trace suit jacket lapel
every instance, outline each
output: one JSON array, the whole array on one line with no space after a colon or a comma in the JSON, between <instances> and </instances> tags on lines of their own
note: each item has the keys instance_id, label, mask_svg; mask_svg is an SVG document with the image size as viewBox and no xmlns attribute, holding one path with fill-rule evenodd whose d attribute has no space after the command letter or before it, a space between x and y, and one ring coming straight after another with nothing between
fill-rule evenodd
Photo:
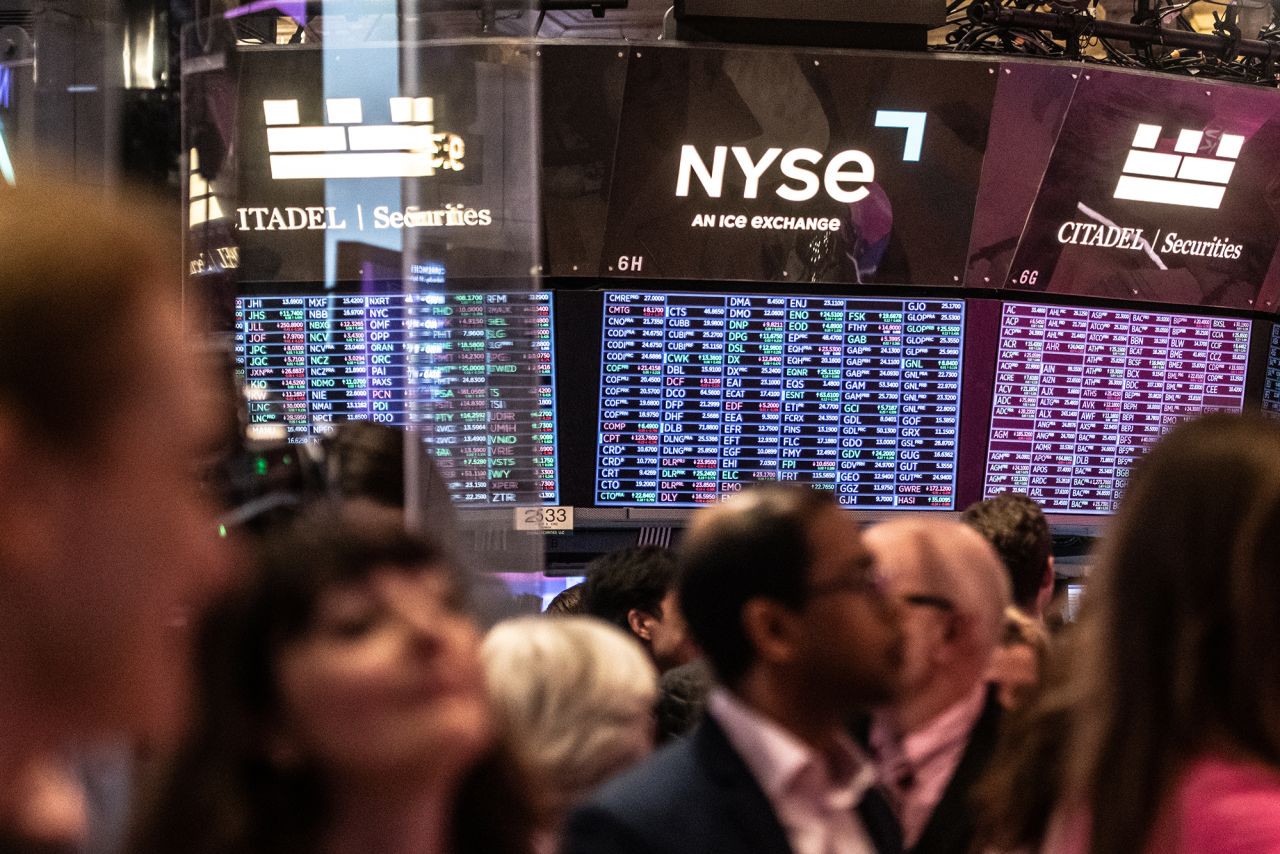
<instances>
[{"instance_id":1,"label":"suit jacket lapel","mask_svg":"<svg viewBox=\"0 0 1280 854\"><path fill-rule=\"evenodd\" d=\"M739 830L742 844L741 851L751 854L793 854L788 839L770 802L744 761L733 748L723 731L711 716L707 716L694 737L694 747L722 799L722 807L733 819L734 826ZM723 850L727 853L736 850L727 844Z\"/></svg>"}]
</instances>

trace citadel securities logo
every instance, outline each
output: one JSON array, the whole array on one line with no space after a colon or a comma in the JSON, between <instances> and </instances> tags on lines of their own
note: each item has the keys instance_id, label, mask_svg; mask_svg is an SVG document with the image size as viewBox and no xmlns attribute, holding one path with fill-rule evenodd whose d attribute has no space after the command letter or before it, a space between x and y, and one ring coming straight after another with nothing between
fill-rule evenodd
<instances>
[{"instance_id":1,"label":"citadel securities logo","mask_svg":"<svg viewBox=\"0 0 1280 854\"><path fill-rule=\"evenodd\" d=\"M297 99L263 101L272 179L276 180L368 178L418 178L463 170L466 145L462 137L434 129L435 103L431 97L390 97L389 101L391 124L364 124L364 108L359 98L332 98L326 100L328 125L301 126ZM284 207L238 207L235 213L235 228L240 231L339 231L353 227L359 231L392 229L482 227L493 225L492 211L453 203L434 209L385 205L369 206L360 202L341 210L332 206Z\"/></svg>"},{"instance_id":2,"label":"citadel securities logo","mask_svg":"<svg viewBox=\"0 0 1280 854\"><path fill-rule=\"evenodd\" d=\"M1217 139L1215 148L1213 137L1200 130L1180 129L1173 153L1155 151L1164 129L1159 125L1139 124L1113 197L1117 199L1202 209L1219 210L1245 141L1244 135L1222 133ZM1188 238L1175 231L1157 230L1149 236L1143 228L1123 227L1080 201L1076 208L1086 219L1064 222L1057 231L1057 243L1113 250L1125 250L1145 254L1158 270L1170 269L1165 256L1186 256L1230 260L1241 260L1246 246L1226 236L1214 235ZM1039 270L1025 270L1012 281L1021 285L1035 285Z\"/></svg>"},{"instance_id":3,"label":"citadel securities logo","mask_svg":"<svg viewBox=\"0 0 1280 854\"><path fill-rule=\"evenodd\" d=\"M1199 130L1181 129L1173 153L1154 151L1164 129L1159 125L1140 124L1114 194L1117 199L1210 209L1219 209L1245 140L1241 135L1222 133L1212 156L1201 156L1201 150L1205 147L1205 133Z\"/></svg>"},{"instance_id":4,"label":"citadel securities logo","mask_svg":"<svg viewBox=\"0 0 1280 854\"><path fill-rule=\"evenodd\" d=\"M434 130L435 102L429 97L390 97L391 124L365 125L362 102L359 98L331 98L326 100L328 125L301 126L297 99L263 101L272 176L276 180L366 178L412 178L433 176L438 171L462 171L466 150L465 141L458 135Z\"/></svg>"},{"instance_id":5,"label":"citadel securities logo","mask_svg":"<svg viewBox=\"0 0 1280 854\"><path fill-rule=\"evenodd\" d=\"M862 201L870 195L868 185L875 181L876 167L870 155L856 148L835 153L823 164L825 154L815 149L804 147L784 151L781 147L769 147L757 158L744 146L713 146L708 162L696 145L684 144L681 148L675 195L682 198L690 196L695 178L708 198L719 199L724 195L724 185L730 153L743 178L742 199L751 200L759 198L761 180L775 165L785 179L775 190L777 196L788 202L801 203L813 200L822 190L836 203L850 204ZM902 160L917 163L921 158L928 113L881 110L876 113L875 127L906 130ZM839 230L839 219L755 216L748 222L753 229ZM747 228L747 216L699 214L693 221L694 227Z\"/></svg>"}]
</instances>

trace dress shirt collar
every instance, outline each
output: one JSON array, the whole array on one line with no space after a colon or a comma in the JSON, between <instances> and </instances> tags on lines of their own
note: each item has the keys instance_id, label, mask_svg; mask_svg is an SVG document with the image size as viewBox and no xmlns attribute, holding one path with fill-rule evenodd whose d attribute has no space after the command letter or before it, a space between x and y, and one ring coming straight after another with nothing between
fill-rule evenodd
<instances>
[{"instance_id":1,"label":"dress shirt collar","mask_svg":"<svg viewBox=\"0 0 1280 854\"><path fill-rule=\"evenodd\" d=\"M967 742L969 735L985 708L989 689L987 683L980 681L965 697L942 712L920 729L904 738L895 733L883 715L877 715L871 731L870 743L877 756L900 758L913 768L925 767L934 758L959 744Z\"/></svg>"},{"instance_id":2,"label":"dress shirt collar","mask_svg":"<svg viewBox=\"0 0 1280 854\"><path fill-rule=\"evenodd\" d=\"M708 699L708 712L722 728L734 749L741 757L770 801L776 805L802 799L827 811L850 811L860 803L867 790L875 784L877 775L874 767L867 757L850 738L841 734L828 754L819 753L781 726L747 705L727 690L716 687Z\"/></svg>"},{"instance_id":3,"label":"dress shirt collar","mask_svg":"<svg viewBox=\"0 0 1280 854\"><path fill-rule=\"evenodd\" d=\"M970 735L986 706L988 690L986 684L978 684L970 694L937 716L922 728L903 739L894 730L884 715L878 715L871 728L870 744L880 771L881 780L898 817L905 848L913 848L921 838L934 811L940 802L964 754Z\"/></svg>"}]
</instances>

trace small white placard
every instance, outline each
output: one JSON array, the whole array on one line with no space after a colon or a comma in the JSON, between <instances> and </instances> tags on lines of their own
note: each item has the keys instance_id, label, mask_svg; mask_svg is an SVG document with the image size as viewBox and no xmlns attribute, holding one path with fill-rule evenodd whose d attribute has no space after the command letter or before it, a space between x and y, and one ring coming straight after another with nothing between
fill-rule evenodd
<instances>
[{"instance_id":1,"label":"small white placard","mask_svg":"<svg viewBox=\"0 0 1280 854\"><path fill-rule=\"evenodd\" d=\"M574 530L574 508L570 506L540 506L536 507L514 507L515 519L515 529L523 531Z\"/></svg>"}]
</instances>

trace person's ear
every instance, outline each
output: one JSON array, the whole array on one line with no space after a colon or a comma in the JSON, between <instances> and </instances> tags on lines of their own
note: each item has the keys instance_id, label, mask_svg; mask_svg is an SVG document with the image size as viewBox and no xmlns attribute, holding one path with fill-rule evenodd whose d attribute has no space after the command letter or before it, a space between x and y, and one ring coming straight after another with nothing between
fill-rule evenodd
<instances>
[{"instance_id":1,"label":"person's ear","mask_svg":"<svg viewBox=\"0 0 1280 854\"><path fill-rule=\"evenodd\" d=\"M1041 618L1053 597L1055 582L1054 556L1050 555L1047 560L1046 566L1035 602L1035 613L1030 615L1034 618Z\"/></svg>"},{"instance_id":2,"label":"person's ear","mask_svg":"<svg viewBox=\"0 0 1280 854\"><path fill-rule=\"evenodd\" d=\"M744 633L759 660L770 663L783 664L793 661L798 651L797 636L797 624L800 618L780 603L764 598L756 598L748 601L743 607L742 622Z\"/></svg>"},{"instance_id":3,"label":"person's ear","mask_svg":"<svg viewBox=\"0 0 1280 854\"><path fill-rule=\"evenodd\" d=\"M952 608L939 615L941 620L941 636L942 642L934 647L934 658L940 663L950 663L962 658L968 658L971 654L968 640L972 634L973 618Z\"/></svg>"},{"instance_id":4,"label":"person's ear","mask_svg":"<svg viewBox=\"0 0 1280 854\"><path fill-rule=\"evenodd\" d=\"M632 633L647 643L652 641L652 635L651 624L653 620L652 616L646 612L632 607L627 614L627 621Z\"/></svg>"}]
</instances>

